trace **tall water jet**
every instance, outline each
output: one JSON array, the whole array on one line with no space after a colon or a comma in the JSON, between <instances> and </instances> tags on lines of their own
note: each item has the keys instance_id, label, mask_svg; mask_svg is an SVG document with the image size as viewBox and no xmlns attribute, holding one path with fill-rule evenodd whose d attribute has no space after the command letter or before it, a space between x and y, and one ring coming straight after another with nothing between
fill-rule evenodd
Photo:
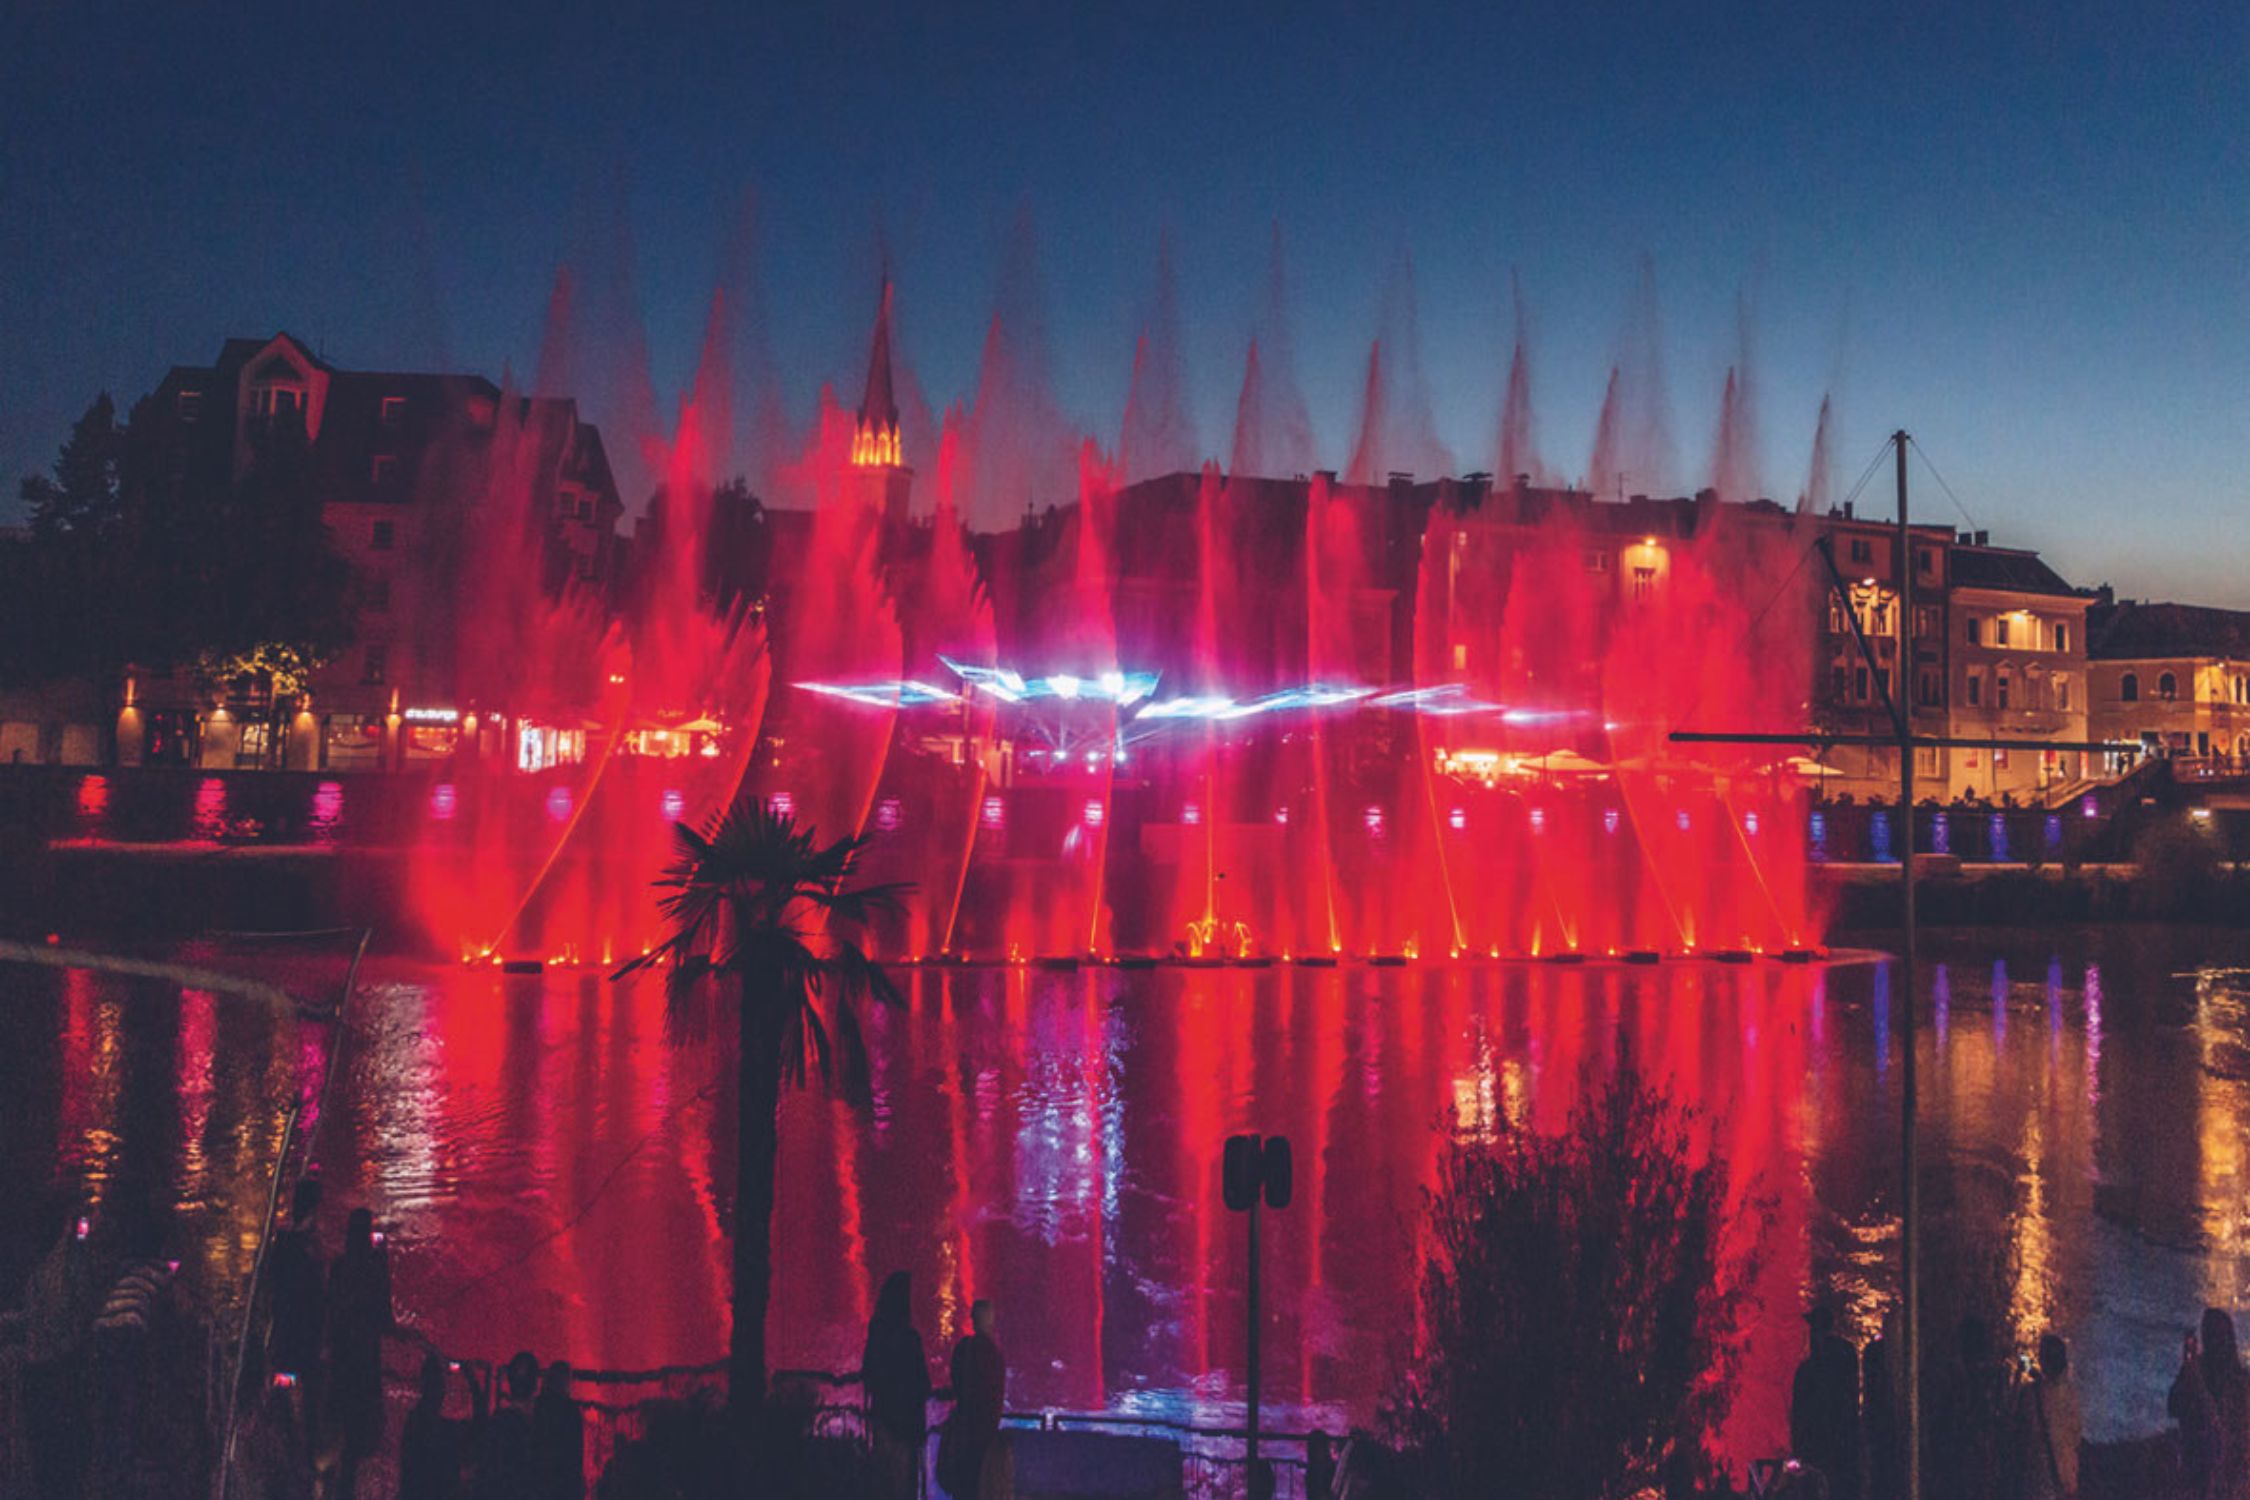
<instances>
[{"instance_id":1,"label":"tall water jet","mask_svg":"<svg viewBox=\"0 0 2250 1500\"><path fill-rule=\"evenodd\" d=\"M1252 326L1251 354L1238 409L1229 473L1239 475L1301 476L1311 471L1316 462L1311 421L1297 377L1282 236L1278 222L1272 229L1265 292Z\"/></svg>"},{"instance_id":2,"label":"tall water jet","mask_svg":"<svg viewBox=\"0 0 2250 1500\"><path fill-rule=\"evenodd\" d=\"M1495 475L1504 486L1521 475L1540 487L1550 483L1538 454L1533 412L1528 320L1520 283L1511 271L1511 295L1514 317L1514 333L1495 450Z\"/></svg>"},{"instance_id":3,"label":"tall water jet","mask_svg":"<svg viewBox=\"0 0 2250 1500\"><path fill-rule=\"evenodd\" d=\"M1834 486L1833 474L1834 466L1832 423L1832 398L1824 393L1818 410L1806 482L1798 497L1797 510L1799 515L1820 516L1829 509Z\"/></svg>"},{"instance_id":4,"label":"tall water jet","mask_svg":"<svg viewBox=\"0 0 2250 1500\"><path fill-rule=\"evenodd\" d=\"M1160 238L1151 308L1137 344L1119 448L1119 466L1128 483L1153 476L1193 470L1201 457L1193 419L1169 235Z\"/></svg>"},{"instance_id":5,"label":"tall water jet","mask_svg":"<svg viewBox=\"0 0 2250 1500\"><path fill-rule=\"evenodd\" d=\"M974 469L970 477L968 520L980 528L997 529L1013 523L1027 507L1073 494L1077 439L1056 403L1051 382L1043 308L1030 219L1023 213L1009 234L981 359L971 425Z\"/></svg>"}]
</instances>

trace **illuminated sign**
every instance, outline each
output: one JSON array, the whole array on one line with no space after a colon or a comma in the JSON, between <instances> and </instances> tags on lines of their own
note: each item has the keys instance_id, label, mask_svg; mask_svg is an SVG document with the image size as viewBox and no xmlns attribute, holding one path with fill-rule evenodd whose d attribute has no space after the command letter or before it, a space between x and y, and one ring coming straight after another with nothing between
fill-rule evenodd
<instances>
[{"instance_id":1,"label":"illuminated sign","mask_svg":"<svg viewBox=\"0 0 2250 1500\"><path fill-rule=\"evenodd\" d=\"M448 707L408 707L403 714L404 721L411 723L456 724L460 716L456 709Z\"/></svg>"}]
</instances>

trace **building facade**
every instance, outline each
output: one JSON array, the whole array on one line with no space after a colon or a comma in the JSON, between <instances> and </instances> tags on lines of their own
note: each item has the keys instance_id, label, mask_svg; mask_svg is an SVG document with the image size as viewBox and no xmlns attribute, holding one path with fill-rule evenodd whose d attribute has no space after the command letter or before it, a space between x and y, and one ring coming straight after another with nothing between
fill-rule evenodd
<instances>
[{"instance_id":1,"label":"building facade","mask_svg":"<svg viewBox=\"0 0 2250 1500\"><path fill-rule=\"evenodd\" d=\"M2103 600L2089 609L2091 716L2095 737L2138 745L2142 754L2239 769L2250 762L2250 612L2156 602Z\"/></svg>"},{"instance_id":2,"label":"building facade","mask_svg":"<svg viewBox=\"0 0 2250 1500\"><path fill-rule=\"evenodd\" d=\"M146 506L193 506L257 483L285 452L292 457L283 490L265 503L316 507L332 546L350 567L354 635L344 650L314 672L308 699L285 726L182 673L136 681L119 728L118 759L188 760L210 768L280 764L299 769L377 769L450 755L459 718L454 680L460 648L458 601L474 582L484 509L521 504L540 521L549 579L608 589L620 571L622 503L598 429L581 418L573 401L508 396L482 376L345 370L285 332L265 339L229 339L209 366L174 366L134 416L131 439L149 492L137 499Z\"/></svg>"},{"instance_id":3,"label":"building facade","mask_svg":"<svg viewBox=\"0 0 2250 1500\"><path fill-rule=\"evenodd\" d=\"M1985 545L1981 533L1952 548L1949 641L1953 664L1947 734L1953 738L2084 742L2088 737L2086 598L2032 552ZM2052 804L2073 795L2106 768L2088 765L2079 751L2024 747L1959 747L1945 752L1944 799L1981 801Z\"/></svg>"}]
</instances>

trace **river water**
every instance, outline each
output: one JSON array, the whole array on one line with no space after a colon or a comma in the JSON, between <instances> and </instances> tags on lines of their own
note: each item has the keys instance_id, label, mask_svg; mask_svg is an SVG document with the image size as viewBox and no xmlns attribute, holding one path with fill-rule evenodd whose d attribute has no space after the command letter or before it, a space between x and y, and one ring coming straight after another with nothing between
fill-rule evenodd
<instances>
[{"instance_id":1,"label":"river water","mask_svg":"<svg viewBox=\"0 0 2250 1500\"><path fill-rule=\"evenodd\" d=\"M1740 1458L1779 1449L1807 1298L1835 1296L1857 1338L1873 1333L1895 1291L1898 1085L1891 965L1868 958L1814 967L1485 965L1242 971L981 969L913 974L908 1007L872 1016L873 1108L804 1092L785 1103L773 1339L781 1364L850 1369L875 1286L895 1267L914 1272L916 1318L936 1352L981 1295L997 1301L1016 1406L1231 1415L1242 1398L1244 1223L1219 1202L1218 1147L1238 1129L1287 1134L1297 1148L1297 1201L1266 1219L1267 1398L1276 1422L1366 1420L1413 1342L1422 1186L1431 1179L1441 1117L1561 1124L1588 1069L1607 1067L1621 1041L1704 1120L1746 1194L1767 1206L1747 1352L1725 1446ZM377 960L364 969L318 1151L333 1210L370 1202L388 1235L401 1314L455 1352L491 1357L523 1347L592 1367L636 1369L723 1353L734 1145L729 1041L667 1042L659 993L572 970L532 977ZM2052 1325L2072 1338L2095 1438L2158 1429L2180 1336L2207 1302L2237 1308L2250 1288L2250 971L2246 935L2118 927L2072 933L1934 933L1922 979L1926 1240L1933 1358L1963 1309L1984 1310L2020 1345ZM65 970L0 965L0 1191L19 1204L55 1184L83 1184L100 1203L169 1200L194 1284L223 1303L245 1273L286 1106L322 1076L334 1029L200 991ZM336 983L341 962L258 960L306 992ZM0 1237L0 1272L18 1273L34 1249L23 1217Z\"/></svg>"}]
</instances>

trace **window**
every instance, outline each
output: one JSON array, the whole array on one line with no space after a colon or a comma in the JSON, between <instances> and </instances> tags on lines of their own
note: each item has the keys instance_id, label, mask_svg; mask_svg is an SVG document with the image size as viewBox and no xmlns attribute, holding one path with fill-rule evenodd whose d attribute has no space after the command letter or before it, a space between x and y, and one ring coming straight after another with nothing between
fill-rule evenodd
<instances>
[{"instance_id":1,"label":"window","mask_svg":"<svg viewBox=\"0 0 2250 1500\"><path fill-rule=\"evenodd\" d=\"M1916 548L1916 570L1918 574L1929 574L1934 571L1935 555L1931 548Z\"/></svg>"},{"instance_id":2,"label":"window","mask_svg":"<svg viewBox=\"0 0 2250 1500\"><path fill-rule=\"evenodd\" d=\"M1979 617L1971 615L1964 617L1965 638L1967 645L1981 645L1980 637L1981 625Z\"/></svg>"},{"instance_id":3,"label":"window","mask_svg":"<svg viewBox=\"0 0 2250 1500\"><path fill-rule=\"evenodd\" d=\"M1591 549L1584 553L1584 563L1586 571L1590 573L1605 573L1609 570L1610 556L1606 551Z\"/></svg>"},{"instance_id":4,"label":"window","mask_svg":"<svg viewBox=\"0 0 2250 1500\"><path fill-rule=\"evenodd\" d=\"M395 477L397 462L396 457L389 455L378 455L372 459L371 474L372 482L378 486L386 484Z\"/></svg>"},{"instance_id":5,"label":"window","mask_svg":"<svg viewBox=\"0 0 2250 1500\"><path fill-rule=\"evenodd\" d=\"M302 412L304 394L301 387L290 385L259 385L252 389L252 411L255 416L267 419L296 416Z\"/></svg>"},{"instance_id":6,"label":"window","mask_svg":"<svg viewBox=\"0 0 2250 1500\"><path fill-rule=\"evenodd\" d=\"M2068 675L2058 674L2053 680L2054 705L2058 711L2067 712L2071 706L2071 683Z\"/></svg>"},{"instance_id":7,"label":"window","mask_svg":"<svg viewBox=\"0 0 2250 1500\"><path fill-rule=\"evenodd\" d=\"M2053 649L2058 652L2069 652L2070 627L2067 622L2057 622L2053 628Z\"/></svg>"},{"instance_id":8,"label":"window","mask_svg":"<svg viewBox=\"0 0 2250 1500\"><path fill-rule=\"evenodd\" d=\"M2167 671L2159 676L2157 687L2158 697L2165 702L2175 701L2177 696L2177 681L2174 673Z\"/></svg>"},{"instance_id":9,"label":"window","mask_svg":"<svg viewBox=\"0 0 2250 1500\"><path fill-rule=\"evenodd\" d=\"M1868 670L1864 665L1856 668L1854 696L1858 701L1864 702L1868 700L1870 683Z\"/></svg>"},{"instance_id":10,"label":"window","mask_svg":"<svg viewBox=\"0 0 2250 1500\"><path fill-rule=\"evenodd\" d=\"M388 551L393 549L395 542L395 522L388 520L377 520L372 523L371 532L371 550Z\"/></svg>"},{"instance_id":11,"label":"window","mask_svg":"<svg viewBox=\"0 0 2250 1500\"><path fill-rule=\"evenodd\" d=\"M1876 672L1876 680L1878 691L1878 696L1885 701L1889 700L1891 689L1891 675L1889 670L1884 668L1878 668Z\"/></svg>"},{"instance_id":12,"label":"window","mask_svg":"<svg viewBox=\"0 0 2250 1500\"><path fill-rule=\"evenodd\" d=\"M1655 566L1640 565L1633 568L1632 597L1637 601L1645 601L1652 596L1657 573Z\"/></svg>"},{"instance_id":13,"label":"window","mask_svg":"<svg viewBox=\"0 0 2250 1500\"><path fill-rule=\"evenodd\" d=\"M372 613L387 613L391 608L392 583L388 575L374 577L368 580L366 591L366 606Z\"/></svg>"},{"instance_id":14,"label":"window","mask_svg":"<svg viewBox=\"0 0 2250 1500\"><path fill-rule=\"evenodd\" d=\"M1942 700L1938 674L1933 670L1925 669L1918 674L1918 702L1925 707L1939 706Z\"/></svg>"},{"instance_id":15,"label":"window","mask_svg":"<svg viewBox=\"0 0 2250 1500\"><path fill-rule=\"evenodd\" d=\"M403 396L384 396L381 401L380 416L381 425L385 427L394 427L404 420L406 400Z\"/></svg>"},{"instance_id":16,"label":"window","mask_svg":"<svg viewBox=\"0 0 2250 1500\"><path fill-rule=\"evenodd\" d=\"M1830 633L1840 634L1845 632L1847 628L1845 621L1842 602L1832 594L1828 600L1828 629Z\"/></svg>"},{"instance_id":17,"label":"window","mask_svg":"<svg viewBox=\"0 0 2250 1500\"><path fill-rule=\"evenodd\" d=\"M2123 674L2120 680L2120 700L2126 702L2138 702L2140 695L2140 687L2137 673L2128 671Z\"/></svg>"},{"instance_id":18,"label":"window","mask_svg":"<svg viewBox=\"0 0 2250 1500\"><path fill-rule=\"evenodd\" d=\"M370 684L380 684L384 683L387 660L387 646L380 643L369 643L364 650L363 682Z\"/></svg>"},{"instance_id":19,"label":"window","mask_svg":"<svg viewBox=\"0 0 2250 1500\"><path fill-rule=\"evenodd\" d=\"M1455 670L1466 670L1468 663L1468 645L1464 642L1456 642L1453 649L1453 666Z\"/></svg>"},{"instance_id":20,"label":"window","mask_svg":"<svg viewBox=\"0 0 2250 1500\"><path fill-rule=\"evenodd\" d=\"M1831 686L1833 699L1839 701L1846 698L1848 691L1848 670L1843 664L1833 664L1832 669Z\"/></svg>"},{"instance_id":21,"label":"window","mask_svg":"<svg viewBox=\"0 0 2250 1500\"><path fill-rule=\"evenodd\" d=\"M1983 695L1983 674L1981 670L1971 670L1966 682L1966 697L1968 705L1973 707L1981 706Z\"/></svg>"},{"instance_id":22,"label":"window","mask_svg":"<svg viewBox=\"0 0 2250 1500\"><path fill-rule=\"evenodd\" d=\"M2009 708L2011 696L2011 674L2003 668L1995 677L1995 689L1994 706L2001 711Z\"/></svg>"},{"instance_id":23,"label":"window","mask_svg":"<svg viewBox=\"0 0 2250 1500\"><path fill-rule=\"evenodd\" d=\"M1993 766L1995 770L2005 770L2009 763L2009 751L1996 748L1993 752Z\"/></svg>"},{"instance_id":24,"label":"window","mask_svg":"<svg viewBox=\"0 0 2250 1500\"><path fill-rule=\"evenodd\" d=\"M179 420L185 423L192 423L200 419L203 400L203 393L199 390L183 390L177 394L177 413Z\"/></svg>"},{"instance_id":25,"label":"window","mask_svg":"<svg viewBox=\"0 0 2250 1500\"><path fill-rule=\"evenodd\" d=\"M1927 606L1917 606L1915 612L1915 621L1914 634L1919 639L1926 639L1936 636L1939 632L1938 613L1934 608Z\"/></svg>"},{"instance_id":26,"label":"window","mask_svg":"<svg viewBox=\"0 0 2250 1500\"><path fill-rule=\"evenodd\" d=\"M578 564L578 576L581 581L590 582L595 581L598 572L597 560L594 556L588 555L580 558Z\"/></svg>"},{"instance_id":27,"label":"window","mask_svg":"<svg viewBox=\"0 0 2250 1500\"><path fill-rule=\"evenodd\" d=\"M1939 772L1937 747L1925 746L1917 748L1917 770L1919 775L1935 777Z\"/></svg>"},{"instance_id":28,"label":"window","mask_svg":"<svg viewBox=\"0 0 2250 1500\"><path fill-rule=\"evenodd\" d=\"M2006 615L1994 616L1993 625L1993 646L1998 647L2007 647L2010 643L2010 621Z\"/></svg>"},{"instance_id":29,"label":"window","mask_svg":"<svg viewBox=\"0 0 2250 1500\"><path fill-rule=\"evenodd\" d=\"M1872 561L1872 550L1870 542L1864 538L1854 538L1850 541L1849 550L1850 560L1856 564L1866 564Z\"/></svg>"}]
</instances>

